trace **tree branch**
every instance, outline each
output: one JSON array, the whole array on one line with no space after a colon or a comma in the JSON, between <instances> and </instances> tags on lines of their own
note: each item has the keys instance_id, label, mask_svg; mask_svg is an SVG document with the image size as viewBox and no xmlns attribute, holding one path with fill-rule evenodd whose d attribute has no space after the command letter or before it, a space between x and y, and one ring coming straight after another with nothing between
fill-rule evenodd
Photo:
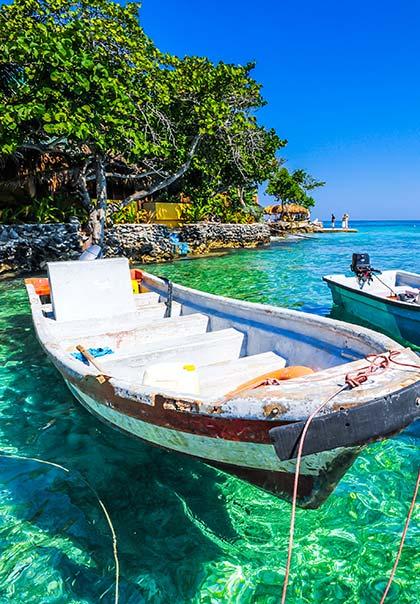
<instances>
[{"instance_id":1,"label":"tree branch","mask_svg":"<svg viewBox=\"0 0 420 604\"><path fill-rule=\"evenodd\" d=\"M115 205L115 209L113 209L112 214L122 209L134 201L141 200L159 191L168 187L182 176L183 176L190 166L201 137L200 135L196 135L188 154L188 158L174 174L166 178L154 185L148 190L138 191L126 198L120 203Z\"/></svg>"},{"instance_id":2,"label":"tree branch","mask_svg":"<svg viewBox=\"0 0 420 604\"><path fill-rule=\"evenodd\" d=\"M145 173L137 174L121 174L113 172L108 172L106 173L106 177L112 179L138 180L152 176L156 175L156 171L150 171Z\"/></svg>"}]
</instances>

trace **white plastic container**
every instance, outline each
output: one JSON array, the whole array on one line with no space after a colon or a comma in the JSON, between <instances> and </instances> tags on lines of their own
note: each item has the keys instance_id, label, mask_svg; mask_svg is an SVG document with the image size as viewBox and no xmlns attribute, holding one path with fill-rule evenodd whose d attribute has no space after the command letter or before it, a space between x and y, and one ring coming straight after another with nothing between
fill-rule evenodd
<instances>
[{"instance_id":1,"label":"white plastic container","mask_svg":"<svg viewBox=\"0 0 420 604\"><path fill-rule=\"evenodd\" d=\"M166 362L162 363L157 363L146 367L143 377L143 385L159 389L160 390L195 394L199 394L199 382L198 373L194 364L179 363L173 362Z\"/></svg>"}]
</instances>

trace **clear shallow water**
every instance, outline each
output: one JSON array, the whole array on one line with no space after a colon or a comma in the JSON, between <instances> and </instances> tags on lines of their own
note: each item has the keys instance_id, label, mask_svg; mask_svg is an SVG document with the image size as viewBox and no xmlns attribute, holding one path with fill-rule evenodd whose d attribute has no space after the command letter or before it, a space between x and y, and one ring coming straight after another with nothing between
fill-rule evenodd
<instances>
[{"instance_id":1,"label":"clear shallow water","mask_svg":"<svg viewBox=\"0 0 420 604\"><path fill-rule=\"evenodd\" d=\"M121 568L120 603L228 603L271 604L279 601L287 547L290 506L257 489L195 461L135 442L101 424L76 403L40 350L33 334L26 297L20 281L1 282L0 331L0 452L32 456L60 463L74 470L72 474L30 462L0 458L0 604L19 603L112 603L114 574L111 540L107 524L91 492L79 481L78 472L90 481L106 504L117 530ZM397 550L420 459L418 425L397 438L370 446L359 458L327 502L317 511L298 511L295 549L288 603L370 604L379 601ZM319 279L323 274L342 271L349 265L352 251L369 251L374 265L382 269L398 266L420 273L420 223L362 223L358 235L322 235L314 239L282 243L263 250L238 252L217 258L184 261L147 268L190 286L240 298L288 306L327 315L332 310L328 290ZM410 604L418 601L419 545L418 516L412 522L398 571L387 602Z\"/></svg>"}]
</instances>

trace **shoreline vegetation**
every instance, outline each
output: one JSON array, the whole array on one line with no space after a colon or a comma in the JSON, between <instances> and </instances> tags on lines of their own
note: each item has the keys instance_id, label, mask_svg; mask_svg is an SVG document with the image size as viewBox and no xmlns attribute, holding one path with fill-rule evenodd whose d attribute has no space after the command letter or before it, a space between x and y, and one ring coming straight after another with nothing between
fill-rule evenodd
<instances>
[{"instance_id":1,"label":"shoreline vegetation","mask_svg":"<svg viewBox=\"0 0 420 604\"><path fill-rule=\"evenodd\" d=\"M255 64L237 65L223 62L213 63L206 57L188 56L181 58L160 51L142 29L140 4L132 3L123 6L111 0L82 0L66 2L15 0L0 7L0 205L1 247L16 248L16 233L26 225L71 224L74 216L80 224L83 247L93 244L105 245L118 226L134 224L145 227L155 221L147 206L154 203L180 203L182 224L237 225L263 225L263 209L258 203L257 190L265 183L267 192L280 204L299 204L307 209L314 205L313 190L324 185L302 169L289 170L281 153L288 142L271 128L260 125L257 111L267 103L261 94L261 86L252 75ZM42 256L35 237L34 246L22 241L22 263L26 266L28 256ZM56 241L61 228L57 226L51 246L57 251L64 240ZM3 250L0 262L7 265L7 253ZM261 245L258 236L254 242L246 241L246 245ZM242 245L221 238L226 245ZM206 245L202 244L200 253L205 253Z\"/></svg>"}]
</instances>

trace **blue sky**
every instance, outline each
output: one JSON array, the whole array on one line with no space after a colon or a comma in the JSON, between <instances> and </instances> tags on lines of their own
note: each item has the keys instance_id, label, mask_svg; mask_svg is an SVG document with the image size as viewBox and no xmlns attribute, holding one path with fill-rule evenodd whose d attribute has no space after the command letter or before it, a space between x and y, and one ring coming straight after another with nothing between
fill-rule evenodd
<instances>
[{"instance_id":1,"label":"blue sky","mask_svg":"<svg viewBox=\"0 0 420 604\"><path fill-rule=\"evenodd\" d=\"M396 1L322 0L258 0L213 0L200 2L191 0L142 0L141 21L146 32L162 50L182 56L186 54L205 55L213 60L240 63L256 60L255 78L263 84L263 94L269 104L259 114L261 122L276 129L279 135L290 142L283 153L291 168L303 167L315 176L327 181L326 187L316 193L317 204L313 217L329 218L332 210L337 217L347 210L353 219L420 219L420 2L403 0Z\"/></svg>"}]
</instances>

